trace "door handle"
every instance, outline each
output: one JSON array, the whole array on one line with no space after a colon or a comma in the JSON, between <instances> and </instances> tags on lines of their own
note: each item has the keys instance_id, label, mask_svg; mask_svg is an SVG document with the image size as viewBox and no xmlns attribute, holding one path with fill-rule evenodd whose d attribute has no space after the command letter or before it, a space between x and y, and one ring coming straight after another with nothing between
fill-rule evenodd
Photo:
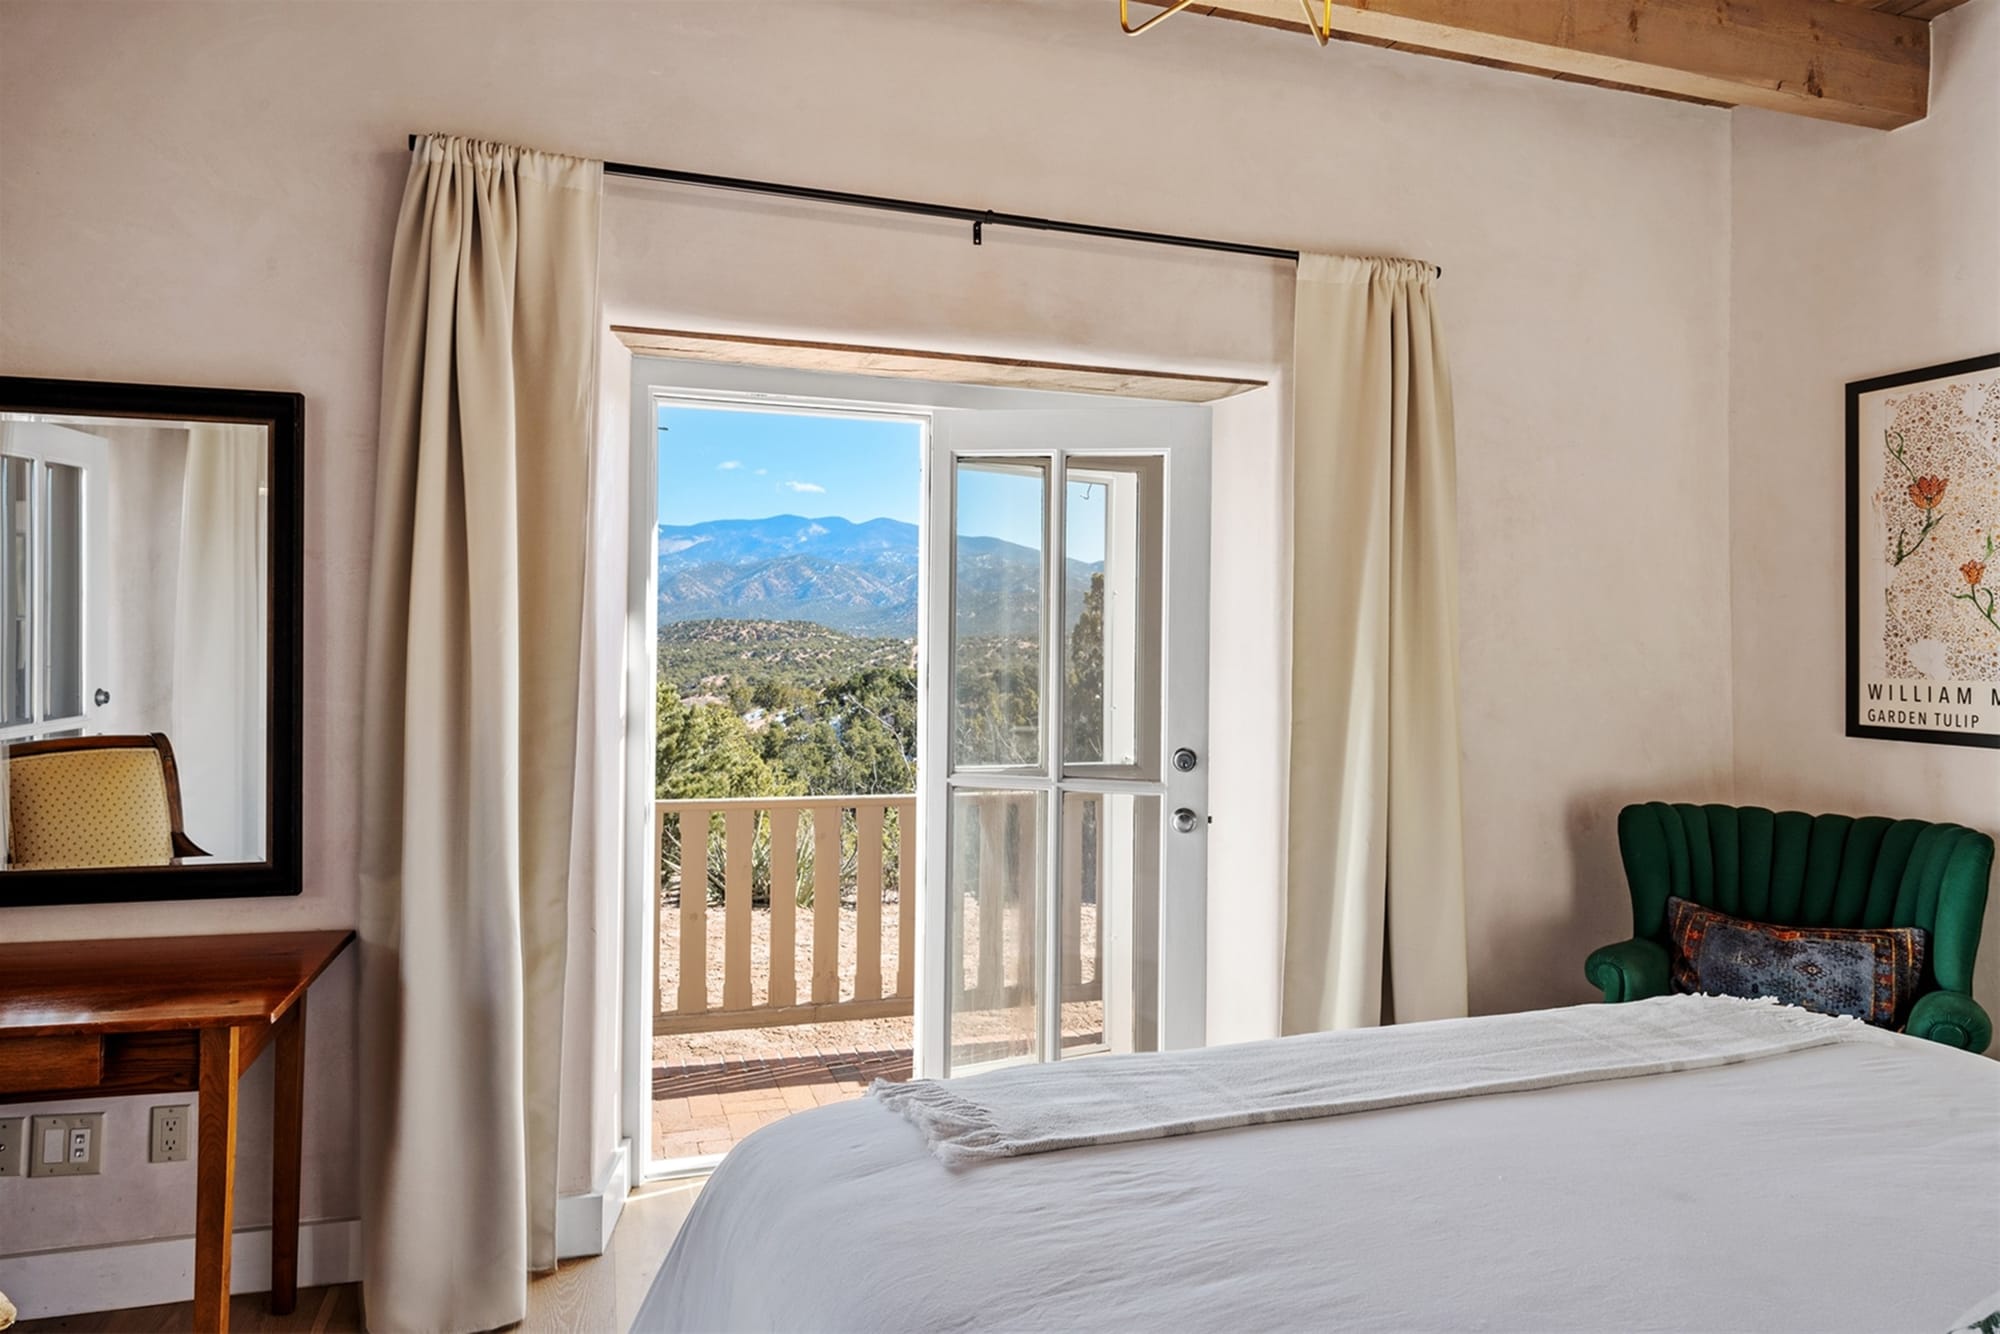
<instances>
[{"instance_id":1,"label":"door handle","mask_svg":"<svg viewBox=\"0 0 2000 1334\"><path fill-rule=\"evenodd\" d=\"M1174 827L1178 832L1185 833L1193 832L1199 827L1200 819L1196 812L1189 808L1183 807L1175 810L1172 818Z\"/></svg>"}]
</instances>

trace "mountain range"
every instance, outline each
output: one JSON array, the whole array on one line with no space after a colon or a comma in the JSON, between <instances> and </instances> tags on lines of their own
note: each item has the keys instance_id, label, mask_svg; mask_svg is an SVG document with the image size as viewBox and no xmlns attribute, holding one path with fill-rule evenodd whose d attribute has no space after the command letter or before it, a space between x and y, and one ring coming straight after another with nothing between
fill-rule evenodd
<instances>
[{"instance_id":1,"label":"mountain range","mask_svg":"<svg viewBox=\"0 0 2000 1334\"><path fill-rule=\"evenodd\" d=\"M856 523L842 518L781 515L755 519L723 520L658 528L659 620L662 625L692 620L741 619L814 622L849 634L914 639L918 633L919 527L883 517ZM958 633L967 636L1026 636L1035 631L1042 557L1035 550L996 538L969 536L958 539ZM1073 621L1092 576L1102 565L1069 560L1065 573L1069 590L1066 612Z\"/></svg>"}]
</instances>

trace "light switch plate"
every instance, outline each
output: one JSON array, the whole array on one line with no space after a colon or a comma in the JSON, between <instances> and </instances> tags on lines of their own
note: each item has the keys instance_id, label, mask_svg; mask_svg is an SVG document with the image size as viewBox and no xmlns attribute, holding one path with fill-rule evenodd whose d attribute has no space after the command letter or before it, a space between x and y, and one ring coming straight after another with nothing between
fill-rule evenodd
<instances>
[{"instance_id":1,"label":"light switch plate","mask_svg":"<svg viewBox=\"0 0 2000 1334\"><path fill-rule=\"evenodd\" d=\"M26 1154L26 1118L18 1116L0 1117L0 1178L25 1176Z\"/></svg>"},{"instance_id":2,"label":"light switch plate","mask_svg":"<svg viewBox=\"0 0 2000 1334\"><path fill-rule=\"evenodd\" d=\"M103 1131L103 1112L39 1115L31 1118L28 1140L28 1177L95 1175L100 1172Z\"/></svg>"}]
</instances>

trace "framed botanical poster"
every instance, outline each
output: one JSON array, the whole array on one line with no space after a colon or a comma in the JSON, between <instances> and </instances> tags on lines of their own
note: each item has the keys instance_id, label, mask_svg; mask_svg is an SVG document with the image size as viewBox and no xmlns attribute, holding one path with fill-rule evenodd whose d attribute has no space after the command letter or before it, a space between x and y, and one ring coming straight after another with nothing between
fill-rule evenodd
<instances>
[{"instance_id":1,"label":"framed botanical poster","mask_svg":"<svg viewBox=\"0 0 2000 1334\"><path fill-rule=\"evenodd\" d=\"M1847 735L2000 748L2000 354L1847 384Z\"/></svg>"}]
</instances>

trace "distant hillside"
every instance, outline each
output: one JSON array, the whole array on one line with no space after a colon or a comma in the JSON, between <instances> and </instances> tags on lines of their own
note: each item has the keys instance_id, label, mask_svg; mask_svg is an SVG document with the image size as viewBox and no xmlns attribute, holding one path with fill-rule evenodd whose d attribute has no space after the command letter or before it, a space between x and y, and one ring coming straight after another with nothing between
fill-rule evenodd
<instances>
[{"instance_id":1,"label":"distant hillside","mask_svg":"<svg viewBox=\"0 0 2000 1334\"><path fill-rule=\"evenodd\" d=\"M659 529L659 619L663 626L689 621L751 619L764 622L810 622L863 637L915 639L918 620L919 528L886 517L860 522L784 515L752 520L725 520ZM1033 550L994 538L970 537L961 540L959 607L962 634L1020 636L1033 631L1040 563ZM1073 618L1096 565L1071 560L1066 570Z\"/></svg>"},{"instance_id":2,"label":"distant hillside","mask_svg":"<svg viewBox=\"0 0 2000 1334\"><path fill-rule=\"evenodd\" d=\"M720 520L685 526L660 526L659 547L663 563L671 557L682 563L738 563L804 554L850 560L881 554L907 556L913 563L917 553L917 526L884 518L858 523L839 518L809 518L781 515L758 519Z\"/></svg>"},{"instance_id":3,"label":"distant hillside","mask_svg":"<svg viewBox=\"0 0 2000 1334\"><path fill-rule=\"evenodd\" d=\"M659 660L661 678L683 695L696 694L705 680L726 676L735 681L772 681L813 686L845 677L867 668L912 668L915 649L905 638L857 638L814 623L798 621L700 620L663 625L660 631Z\"/></svg>"}]
</instances>

